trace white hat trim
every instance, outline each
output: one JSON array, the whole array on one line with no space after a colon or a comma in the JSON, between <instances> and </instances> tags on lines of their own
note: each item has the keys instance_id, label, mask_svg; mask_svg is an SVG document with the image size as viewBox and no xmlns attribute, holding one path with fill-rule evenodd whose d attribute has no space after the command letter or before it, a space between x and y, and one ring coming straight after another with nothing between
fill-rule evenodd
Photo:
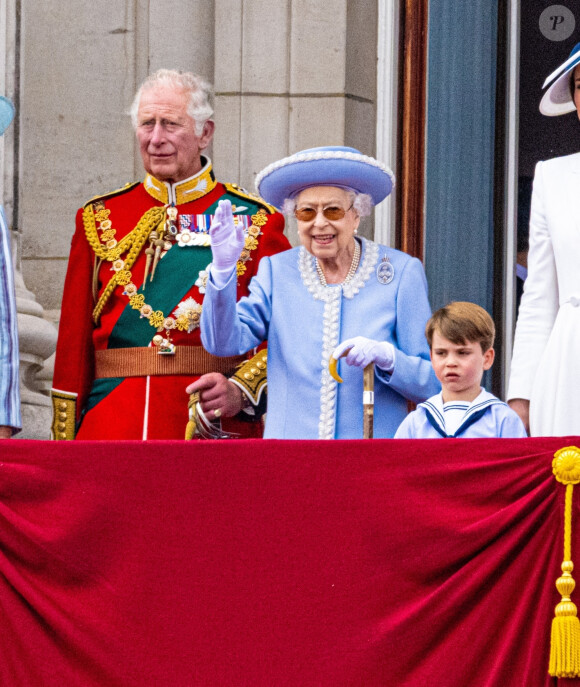
<instances>
[{"instance_id":1,"label":"white hat trim","mask_svg":"<svg viewBox=\"0 0 580 687\"><path fill-rule=\"evenodd\" d=\"M580 56L580 51L577 51L573 54L561 65L551 74L545 79L542 89L543 89L554 79L566 70L567 67L575 61L579 61L578 60Z\"/></svg>"},{"instance_id":2,"label":"white hat trim","mask_svg":"<svg viewBox=\"0 0 580 687\"><path fill-rule=\"evenodd\" d=\"M281 168L290 164L326 159L335 159L348 160L367 164L375 167L386 173L389 176L393 189L395 185L395 179L393 174L389 168L381 162L369 156L342 151L319 151L317 152L297 154L287 157L270 164L258 174L255 181L256 187L258 187L263 179L273 172Z\"/></svg>"}]
</instances>

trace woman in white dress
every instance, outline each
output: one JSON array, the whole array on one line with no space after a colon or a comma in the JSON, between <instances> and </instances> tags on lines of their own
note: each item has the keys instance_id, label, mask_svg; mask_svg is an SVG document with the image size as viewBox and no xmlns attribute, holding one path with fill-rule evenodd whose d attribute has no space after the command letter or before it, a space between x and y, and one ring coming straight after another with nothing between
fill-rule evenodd
<instances>
[{"instance_id":1,"label":"woman in white dress","mask_svg":"<svg viewBox=\"0 0 580 687\"><path fill-rule=\"evenodd\" d=\"M532 436L559 436L580 434L580 152L538 163L535 172L530 215L530 247L528 259L528 273L517 322L508 394L509 404L520 416ZM549 86L540 103L540 112L551 117L575 111L580 119L580 43L574 47L568 59L547 79L543 87Z\"/></svg>"}]
</instances>

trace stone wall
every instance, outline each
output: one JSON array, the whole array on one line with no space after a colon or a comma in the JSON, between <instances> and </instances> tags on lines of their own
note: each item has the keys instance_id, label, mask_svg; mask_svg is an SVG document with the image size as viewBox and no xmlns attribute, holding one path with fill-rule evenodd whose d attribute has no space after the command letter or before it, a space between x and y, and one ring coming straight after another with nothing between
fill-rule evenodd
<instances>
[{"instance_id":1,"label":"stone wall","mask_svg":"<svg viewBox=\"0 0 580 687\"><path fill-rule=\"evenodd\" d=\"M3 157L4 200L15 234L20 285L20 311L38 319L37 327L24 323L26 345L35 350L34 369L28 375L32 393L45 397L50 383L50 358L42 369L42 360L54 350L55 330L47 321L57 322L75 212L87 199L141 177L143 172L127 112L137 86L148 73L162 66L196 71L215 84L216 137L210 153L219 179L239 182L253 191L254 175L269 162L305 147L334 144L351 145L370 155L375 153L376 110L377 0L207 0L142 0L42 3L0 0L0 15L5 16L6 35L0 39L0 54L4 60L1 71L7 94L19 104L18 123L4 143L15 153ZM36 428L23 434L45 438L45 419L34 410ZM44 343L34 347L35 327ZM296 242L295 230L289 226L290 239Z\"/></svg>"}]
</instances>

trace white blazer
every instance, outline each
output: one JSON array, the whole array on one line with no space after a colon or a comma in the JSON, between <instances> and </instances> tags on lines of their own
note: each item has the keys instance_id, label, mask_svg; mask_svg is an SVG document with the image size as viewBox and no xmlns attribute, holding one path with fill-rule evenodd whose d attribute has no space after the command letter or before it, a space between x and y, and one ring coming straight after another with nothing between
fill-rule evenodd
<instances>
[{"instance_id":1,"label":"white blazer","mask_svg":"<svg viewBox=\"0 0 580 687\"><path fill-rule=\"evenodd\" d=\"M528 260L528 274L518 316L508 392L508 399L521 398L530 400L530 428L533 436L580 434L580 153L539 162L536 167L533 188L530 221L530 244Z\"/></svg>"}]
</instances>

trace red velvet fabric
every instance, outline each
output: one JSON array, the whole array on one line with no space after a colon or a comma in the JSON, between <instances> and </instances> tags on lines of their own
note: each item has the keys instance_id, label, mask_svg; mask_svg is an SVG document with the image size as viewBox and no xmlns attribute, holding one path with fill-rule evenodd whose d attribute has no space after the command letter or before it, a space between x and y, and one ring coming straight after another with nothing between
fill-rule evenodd
<instances>
[{"instance_id":1,"label":"red velvet fabric","mask_svg":"<svg viewBox=\"0 0 580 687\"><path fill-rule=\"evenodd\" d=\"M444 686L556 686L547 673L551 619L559 597L554 584L563 558L563 487L552 478L551 462L556 449L580 443L579 437L517 440L393 440L310 442L257 440L209 442L0 442L0 685L8 687L119 687ZM572 555L580 577L580 493L575 494ZM580 682L561 680L561 686Z\"/></svg>"}]
</instances>

